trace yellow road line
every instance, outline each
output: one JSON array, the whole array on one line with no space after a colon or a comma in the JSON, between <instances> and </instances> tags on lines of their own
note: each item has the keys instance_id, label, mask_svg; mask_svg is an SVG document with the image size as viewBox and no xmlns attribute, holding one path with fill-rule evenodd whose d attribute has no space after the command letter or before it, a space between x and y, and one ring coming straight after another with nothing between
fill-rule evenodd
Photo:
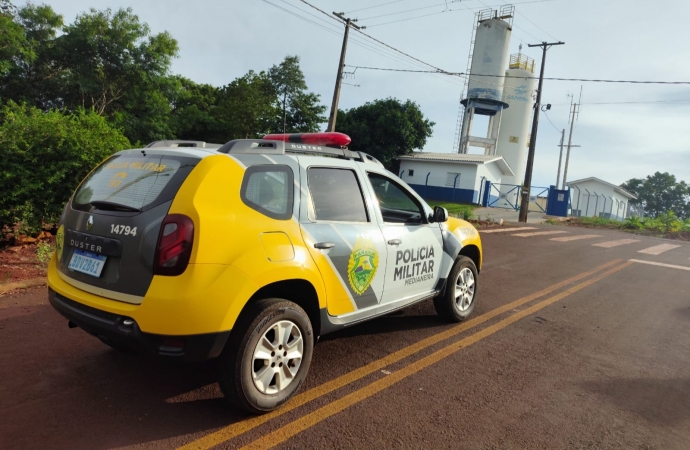
<instances>
[{"instance_id":1,"label":"yellow road line","mask_svg":"<svg viewBox=\"0 0 690 450\"><path fill-rule=\"evenodd\" d=\"M402 369L374 382L288 424L270 433L242 448L241 450L270 448L278 444L357 403L364 400L381 391L464 348L469 346L550 305L570 295L583 289L604 278L609 276L635 263L628 261L611 269L606 272L514 314L459 341L451 344L407 366Z\"/></svg>"},{"instance_id":2,"label":"yellow road line","mask_svg":"<svg viewBox=\"0 0 690 450\"><path fill-rule=\"evenodd\" d=\"M479 316L445 331L431 336L411 345L320 385L296 396L278 410L260 416L256 416L227 426L180 447L180 450L207 449L247 432L269 421L301 406L315 399L334 391L426 348L481 324L497 316L575 282L599 272L623 260L616 259L585 272L567 279Z\"/></svg>"}]
</instances>

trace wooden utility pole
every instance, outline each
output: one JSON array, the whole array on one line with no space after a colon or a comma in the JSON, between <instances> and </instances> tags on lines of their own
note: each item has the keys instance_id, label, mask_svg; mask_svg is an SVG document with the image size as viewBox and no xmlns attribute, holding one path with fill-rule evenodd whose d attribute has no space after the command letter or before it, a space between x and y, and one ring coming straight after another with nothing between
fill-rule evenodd
<instances>
[{"instance_id":1,"label":"wooden utility pole","mask_svg":"<svg viewBox=\"0 0 690 450\"><path fill-rule=\"evenodd\" d=\"M565 43L560 41L553 43L542 42L541 44L529 44L528 47L541 47L543 51L537 94L533 118L527 164L524 181L521 194L521 203L519 217L519 222L526 223L528 211L532 177L535 149L537 138L537 133L539 116L543 86L546 52L551 46L558 45L562 45Z\"/></svg>"},{"instance_id":2,"label":"wooden utility pole","mask_svg":"<svg viewBox=\"0 0 690 450\"><path fill-rule=\"evenodd\" d=\"M564 141L564 137L565 129L563 129L559 146L560 146L560 150L557 176L556 189L558 189L560 182L560 178L561 168L563 153Z\"/></svg>"},{"instance_id":3,"label":"wooden utility pole","mask_svg":"<svg viewBox=\"0 0 690 450\"><path fill-rule=\"evenodd\" d=\"M366 27L359 27L353 23L358 19L345 18L343 13L334 13L333 14L345 23L345 30L338 69L332 104L329 118L328 127L326 131L331 132L335 131L339 99L342 82L343 71L345 66L345 59L350 27L357 29L362 29Z\"/></svg>"},{"instance_id":4,"label":"wooden utility pole","mask_svg":"<svg viewBox=\"0 0 690 450\"><path fill-rule=\"evenodd\" d=\"M568 169L570 152L571 148L575 147L579 147L579 145L572 145L572 139L573 129L576 115L579 111L578 109L580 105L576 103L573 105L571 113L572 113L571 118L569 137L567 147L566 159L565 164L564 172L562 189L564 189L567 181L567 173Z\"/></svg>"}]
</instances>

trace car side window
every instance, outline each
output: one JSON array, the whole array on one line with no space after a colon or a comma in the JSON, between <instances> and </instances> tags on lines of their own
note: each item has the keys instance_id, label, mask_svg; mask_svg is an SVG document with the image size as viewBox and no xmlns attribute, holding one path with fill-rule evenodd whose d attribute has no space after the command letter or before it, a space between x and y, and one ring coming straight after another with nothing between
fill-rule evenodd
<instances>
[{"instance_id":1,"label":"car side window","mask_svg":"<svg viewBox=\"0 0 690 450\"><path fill-rule=\"evenodd\" d=\"M316 220L359 222L369 222L361 188L354 171L349 169L329 168L309 168L307 173L309 190L312 198L315 216Z\"/></svg>"},{"instance_id":2,"label":"car side window","mask_svg":"<svg viewBox=\"0 0 690 450\"><path fill-rule=\"evenodd\" d=\"M245 172L239 196L246 205L271 218L285 220L292 218L294 188L293 173L290 167L282 165L267 165L263 166L250 166Z\"/></svg>"},{"instance_id":3,"label":"car side window","mask_svg":"<svg viewBox=\"0 0 690 450\"><path fill-rule=\"evenodd\" d=\"M368 173L369 179L379 203L384 222L391 223L395 223L418 224L425 223L423 210L418 203L407 191L392 180L382 175L375 173Z\"/></svg>"}]
</instances>

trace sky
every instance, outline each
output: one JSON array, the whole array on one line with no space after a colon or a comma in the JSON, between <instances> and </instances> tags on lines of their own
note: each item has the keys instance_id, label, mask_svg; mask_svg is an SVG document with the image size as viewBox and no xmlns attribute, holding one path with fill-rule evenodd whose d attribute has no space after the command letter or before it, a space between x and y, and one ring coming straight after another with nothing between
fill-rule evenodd
<instances>
[{"instance_id":1,"label":"sky","mask_svg":"<svg viewBox=\"0 0 690 450\"><path fill-rule=\"evenodd\" d=\"M169 31L179 43L180 51L171 71L198 82L222 86L251 70L266 70L288 55L298 55L309 89L319 94L330 110L344 27L298 0L198 0L194 2L178 0L47 0L47 4L71 22L80 13L92 8L98 9L130 7L155 32ZM582 108L574 127L573 143L582 146L572 150L567 179L572 180L594 176L616 184L662 171L690 183L690 85L615 84L548 80L544 82L542 104L551 103L551 111L540 116L532 185L539 186L555 185L559 153L560 130L568 127L570 93L578 100L582 86ZM541 62L541 49L527 48L527 44L558 41L566 42L547 51L545 77L629 80L690 81L690 33L687 26L690 2L679 0L642 1L638 0L516 0L510 53L517 53L519 44L524 43L523 53ZM345 12L371 36L422 61L450 72L465 72L475 11L489 7L499 8L504 0L311 0L312 4L327 12ZM437 124L423 151L452 153L464 79L434 74L359 69L345 79L340 99L340 109L349 109L373 100L390 97L417 102L425 116ZM429 68L352 31L346 57L347 72L354 72L354 66L422 70Z\"/></svg>"}]
</instances>

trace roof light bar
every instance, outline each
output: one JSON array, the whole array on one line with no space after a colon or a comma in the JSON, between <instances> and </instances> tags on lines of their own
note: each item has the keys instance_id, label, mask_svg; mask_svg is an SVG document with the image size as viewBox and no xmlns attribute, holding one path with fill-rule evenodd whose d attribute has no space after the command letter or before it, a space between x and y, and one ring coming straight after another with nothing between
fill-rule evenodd
<instances>
[{"instance_id":1,"label":"roof light bar","mask_svg":"<svg viewBox=\"0 0 690 450\"><path fill-rule=\"evenodd\" d=\"M320 133L308 133L286 134L267 134L263 139L311 145L318 145L338 147L344 147L351 143L351 138L343 133L335 132L322 132Z\"/></svg>"}]
</instances>

